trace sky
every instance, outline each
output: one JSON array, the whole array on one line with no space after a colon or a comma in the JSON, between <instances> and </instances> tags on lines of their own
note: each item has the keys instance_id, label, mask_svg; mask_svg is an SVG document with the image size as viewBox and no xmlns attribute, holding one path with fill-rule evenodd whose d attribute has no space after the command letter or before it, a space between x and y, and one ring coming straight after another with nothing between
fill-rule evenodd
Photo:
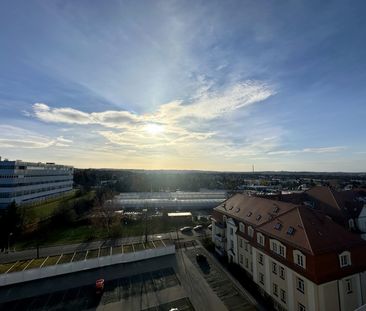
<instances>
[{"instance_id":1,"label":"sky","mask_svg":"<svg viewBox=\"0 0 366 311\"><path fill-rule=\"evenodd\" d=\"M271 170L302 171L366 171L366 17L366 2L362 0L348 1L289 0L273 1L260 0L220 1L175 0L155 1L67 1L5 0L0 2L0 156L4 158L67 164L82 168L107 168L176 169L230 171L251 171L253 164L257 171Z\"/></svg>"}]
</instances>

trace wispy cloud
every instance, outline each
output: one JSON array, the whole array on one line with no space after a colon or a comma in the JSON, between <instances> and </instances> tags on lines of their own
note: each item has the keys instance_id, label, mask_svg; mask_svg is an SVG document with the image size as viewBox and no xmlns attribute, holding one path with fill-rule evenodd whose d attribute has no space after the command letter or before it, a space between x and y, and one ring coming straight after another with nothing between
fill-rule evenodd
<instances>
[{"instance_id":1,"label":"wispy cloud","mask_svg":"<svg viewBox=\"0 0 366 311\"><path fill-rule=\"evenodd\" d=\"M270 155L287 155L303 153L319 153L317 154L326 153L334 153L342 151L346 149L346 147L344 146L333 146L331 147L327 147L311 148L307 148L296 150L281 150L271 151L267 153Z\"/></svg>"},{"instance_id":2,"label":"wispy cloud","mask_svg":"<svg viewBox=\"0 0 366 311\"><path fill-rule=\"evenodd\" d=\"M79 125L89 125L100 126L107 129L95 129L95 133L99 134L113 144L129 146L138 149L149 149L165 147L175 148L192 146L201 150L200 144L205 140L206 147L214 145L229 146L231 141L220 139L218 133L224 129L216 128L212 121L229 115L248 106L261 102L275 94L274 88L266 83L255 81L247 81L240 83L236 83L222 90L214 90L210 82L203 78L195 95L189 101L174 101L160 106L157 111L150 113L138 114L123 110L115 111L93 112L89 113L67 107L61 108L52 108L43 103L37 103L33 105L33 115L40 120L50 123L59 123ZM151 125L162 129L152 134ZM199 129L207 123L206 130Z\"/></svg>"},{"instance_id":3,"label":"wispy cloud","mask_svg":"<svg viewBox=\"0 0 366 311\"><path fill-rule=\"evenodd\" d=\"M63 147L68 147L72 144L72 140L64 138L63 136L56 137L55 139L48 137L32 131L27 130L17 127L9 125L0 125L1 138L0 139L0 147L5 148L26 148L24 149L33 148L38 149L47 148L52 146Z\"/></svg>"}]
</instances>

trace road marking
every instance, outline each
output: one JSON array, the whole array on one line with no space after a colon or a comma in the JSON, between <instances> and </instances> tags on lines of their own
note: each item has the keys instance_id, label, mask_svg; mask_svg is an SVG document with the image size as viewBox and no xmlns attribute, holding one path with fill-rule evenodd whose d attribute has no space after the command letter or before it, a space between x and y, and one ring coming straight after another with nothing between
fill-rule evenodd
<instances>
[{"instance_id":1,"label":"road marking","mask_svg":"<svg viewBox=\"0 0 366 311\"><path fill-rule=\"evenodd\" d=\"M49 257L50 256L46 257L46 258L42 263L40 266L41 269L45 263Z\"/></svg>"},{"instance_id":2,"label":"road marking","mask_svg":"<svg viewBox=\"0 0 366 311\"><path fill-rule=\"evenodd\" d=\"M76 254L76 252L74 252L70 262L73 262L73 260Z\"/></svg>"},{"instance_id":3,"label":"road marking","mask_svg":"<svg viewBox=\"0 0 366 311\"><path fill-rule=\"evenodd\" d=\"M88 259L87 258L88 252L89 254L89 250L87 250L84 260Z\"/></svg>"},{"instance_id":4,"label":"road marking","mask_svg":"<svg viewBox=\"0 0 366 311\"><path fill-rule=\"evenodd\" d=\"M33 258L25 267L23 270L23 271L27 269L30 264L35 260Z\"/></svg>"},{"instance_id":5,"label":"road marking","mask_svg":"<svg viewBox=\"0 0 366 311\"><path fill-rule=\"evenodd\" d=\"M6 274L10 272L10 270L20 261L15 262L5 273L6 273Z\"/></svg>"},{"instance_id":6,"label":"road marking","mask_svg":"<svg viewBox=\"0 0 366 311\"><path fill-rule=\"evenodd\" d=\"M61 254L57 261L55 265L57 265L61 259L63 255L64 254Z\"/></svg>"}]
</instances>

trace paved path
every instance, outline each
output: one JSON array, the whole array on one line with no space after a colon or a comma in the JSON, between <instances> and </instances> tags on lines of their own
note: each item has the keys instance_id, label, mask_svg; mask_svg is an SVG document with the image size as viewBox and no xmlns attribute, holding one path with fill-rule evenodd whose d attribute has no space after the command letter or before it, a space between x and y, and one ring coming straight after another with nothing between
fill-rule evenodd
<instances>
[{"instance_id":1,"label":"paved path","mask_svg":"<svg viewBox=\"0 0 366 311\"><path fill-rule=\"evenodd\" d=\"M83 243L64 245L45 247L40 248L39 253L40 257L54 256L59 255L63 253L72 253L76 251L90 250L104 247L115 246L126 244L138 243L145 240L145 236L136 236L134 237L128 237L117 239L112 240L96 241L92 241L87 243ZM0 263L13 262L21 260L25 260L32 259L37 257L37 249L35 248L25 250L7 253L0 253ZM176 239L177 237L176 232L169 232L165 233L150 235L148 236L148 240L163 239ZM179 232L178 234L179 238L183 240L190 239L199 239L202 235L202 233L195 233L183 234ZM207 234L210 234L210 231L207 231Z\"/></svg>"}]
</instances>

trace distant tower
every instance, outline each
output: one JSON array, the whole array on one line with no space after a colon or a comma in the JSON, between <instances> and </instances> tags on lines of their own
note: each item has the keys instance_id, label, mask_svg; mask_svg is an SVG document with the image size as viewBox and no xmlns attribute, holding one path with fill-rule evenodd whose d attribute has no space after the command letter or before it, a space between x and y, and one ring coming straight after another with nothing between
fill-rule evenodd
<instances>
[{"instance_id":1,"label":"distant tower","mask_svg":"<svg viewBox=\"0 0 366 311\"><path fill-rule=\"evenodd\" d=\"M254 163L252 166L252 171L254 175Z\"/></svg>"}]
</instances>

